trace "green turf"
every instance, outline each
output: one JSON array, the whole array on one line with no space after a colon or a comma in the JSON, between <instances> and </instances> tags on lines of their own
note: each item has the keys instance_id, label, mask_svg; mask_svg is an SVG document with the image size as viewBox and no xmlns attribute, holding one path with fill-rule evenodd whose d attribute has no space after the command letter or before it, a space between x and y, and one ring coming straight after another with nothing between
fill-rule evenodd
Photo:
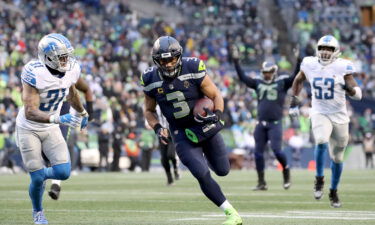
<instances>
[{"instance_id":1,"label":"green turf","mask_svg":"<svg viewBox=\"0 0 375 225\"><path fill-rule=\"evenodd\" d=\"M52 201L45 193L44 200L45 213L51 224L67 224L71 225L80 224L101 225L124 224L140 225L145 224L163 225L192 224L221 224L224 219L223 212L204 197L199 188L198 184L189 173L184 172L180 181L174 186L168 187L164 184L166 180L163 173L82 173L63 183L63 190L60 201ZM344 171L339 193L344 206L340 209L330 208L327 196L329 185L329 179L326 180L325 195L321 201L314 200L312 196L312 186L314 173L302 170L292 172L292 178L293 184L290 190L283 190L281 184L281 172L269 170L266 174L269 190L265 192L254 192L249 189L256 183L256 176L254 171L232 171L227 177L215 177L221 186L228 199L237 209L242 216L245 224L270 224L274 225L291 224L325 224L330 225L375 224L375 171L368 170L354 171ZM28 195L28 185L29 179L27 175L1 175L0 180L0 224L32 224L31 213L31 205Z\"/></svg>"}]
</instances>

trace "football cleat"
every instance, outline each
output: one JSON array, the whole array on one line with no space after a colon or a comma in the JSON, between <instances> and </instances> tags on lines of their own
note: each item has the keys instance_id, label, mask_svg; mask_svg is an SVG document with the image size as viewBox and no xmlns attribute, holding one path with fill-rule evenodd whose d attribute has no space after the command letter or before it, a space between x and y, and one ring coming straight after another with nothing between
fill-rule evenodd
<instances>
[{"instance_id":1,"label":"football cleat","mask_svg":"<svg viewBox=\"0 0 375 225\"><path fill-rule=\"evenodd\" d=\"M316 176L314 188L314 196L316 200L320 200L321 199L323 195L324 183L324 176L320 177Z\"/></svg>"},{"instance_id":2,"label":"football cleat","mask_svg":"<svg viewBox=\"0 0 375 225\"><path fill-rule=\"evenodd\" d=\"M268 188L266 182L258 182L257 186L256 186L251 190L256 191L264 191L268 190Z\"/></svg>"},{"instance_id":3,"label":"football cleat","mask_svg":"<svg viewBox=\"0 0 375 225\"><path fill-rule=\"evenodd\" d=\"M58 200L61 189L61 187L60 186L56 184L52 184L49 192L48 193L49 196L54 200Z\"/></svg>"},{"instance_id":4,"label":"football cleat","mask_svg":"<svg viewBox=\"0 0 375 225\"><path fill-rule=\"evenodd\" d=\"M336 190L330 189L329 198L331 207L336 208L340 208L342 205L338 197L337 190L336 188Z\"/></svg>"},{"instance_id":5,"label":"football cleat","mask_svg":"<svg viewBox=\"0 0 375 225\"><path fill-rule=\"evenodd\" d=\"M288 168L289 169L284 169L283 172L283 187L285 190L289 189L291 185L290 176L290 169Z\"/></svg>"},{"instance_id":6,"label":"football cleat","mask_svg":"<svg viewBox=\"0 0 375 225\"><path fill-rule=\"evenodd\" d=\"M243 223L241 218L236 210L232 207L230 208L225 210L226 219L225 222L222 223L222 225L242 225Z\"/></svg>"},{"instance_id":7,"label":"football cleat","mask_svg":"<svg viewBox=\"0 0 375 225\"><path fill-rule=\"evenodd\" d=\"M33 211L32 217L33 215L34 224L48 224L48 220L46 218L44 214L44 211Z\"/></svg>"}]
</instances>

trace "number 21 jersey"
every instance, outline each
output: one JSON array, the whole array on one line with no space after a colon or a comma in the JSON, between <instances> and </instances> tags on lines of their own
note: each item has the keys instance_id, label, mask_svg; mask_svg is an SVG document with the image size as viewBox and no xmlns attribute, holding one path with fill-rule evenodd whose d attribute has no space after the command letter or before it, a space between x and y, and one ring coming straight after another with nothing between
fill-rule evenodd
<instances>
[{"instance_id":1,"label":"number 21 jersey","mask_svg":"<svg viewBox=\"0 0 375 225\"><path fill-rule=\"evenodd\" d=\"M352 62L340 58L325 66L320 64L317 57L305 57L301 64L301 69L304 73L311 86L312 104L311 115L318 114L318 113L328 115L333 122L340 123L346 123L350 121L347 113L345 91L343 88L344 83L344 76L348 74L353 74L355 70Z\"/></svg>"},{"instance_id":2,"label":"number 21 jersey","mask_svg":"<svg viewBox=\"0 0 375 225\"><path fill-rule=\"evenodd\" d=\"M24 66L21 76L22 83L25 83L30 86L37 89L40 97L40 101L39 110L43 111L50 115L54 115L58 116L64 100L69 93L69 88L76 83L80 75L81 70L79 64L75 63L73 67L70 71L65 72L64 76L60 78L51 74L49 70L38 60L32 60ZM25 129L41 131L49 128L52 126L58 126L57 124L47 123L41 123L33 121L26 119L24 105L18 113L16 122L17 126L21 127Z\"/></svg>"}]
</instances>

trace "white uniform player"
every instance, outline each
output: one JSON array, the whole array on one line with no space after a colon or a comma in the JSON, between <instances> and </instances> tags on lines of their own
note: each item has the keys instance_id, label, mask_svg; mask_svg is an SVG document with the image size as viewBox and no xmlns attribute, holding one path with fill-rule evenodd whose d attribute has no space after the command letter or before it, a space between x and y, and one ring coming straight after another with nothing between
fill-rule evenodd
<instances>
[{"instance_id":1,"label":"white uniform player","mask_svg":"<svg viewBox=\"0 0 375 225\"><path fill-rule=\"evenodd\" d=\"M326 150L328 149L331 160L332 177L331 182L331 186L329 195L331 206L336 208L341 206L337 193L337 189L342 171L344 152L349 140L349 118L346 107L346 93L350 97L356 100L360 100L362 96L361 90L352 76L355 72L353 63L348 60L337 58L340 54L340 49L338 41L332 35L328 35L322 37L318 42L316 50L317 57L305 57L302 62L300 71L295 80L292 87L293 95L290 112L291 116L298 114L299 101L297 97L303 86L304 80L308 80L311 86L312 98L311 118L313 134L315 141L316 178L314 189L314 197L318 200L322 198L324 185L324 159Z\"/></svg>"},{"instance_id":2,"label":"white uniform player","mask_svg":"<svg viewBox=\"0 0 375 225\"><path fill-rule=\"evenodd\" d=\"M31 182L29 189L29 193L33 207L33 219L35 224L48 224L43 212L42 203L42 198L46 179L54 179L65 180L69 177L71 167L67 145L63 137L59 128L59 124L75 127L81 126L81 130L87 126L88 116L81 103L74 85L78 80L80 73L80 67L75 61L73 54L74 50L69 41L62 34L49 34L42 38L38 46L38 52L39 60L35 60L31 61L25 65L21 77L23 90L22 93L22 98L24 105L19 112L16 121L16 132L17 144L20 149L23 161L30 174ZM71 114L59 115L62 103L66 97L75 110L80 113L76 115ZM42 153L50 161L51 167L45 168Z\"/></svg>"}]
</instances>

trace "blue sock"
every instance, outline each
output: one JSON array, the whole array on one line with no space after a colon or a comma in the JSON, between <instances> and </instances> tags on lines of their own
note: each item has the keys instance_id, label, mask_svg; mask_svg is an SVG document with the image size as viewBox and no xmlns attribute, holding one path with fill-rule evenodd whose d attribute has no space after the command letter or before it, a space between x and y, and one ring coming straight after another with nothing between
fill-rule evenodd
<instances>
[{"instance_id":1,"label":"blue sock","mask_svg":"<svg viewBox=\"0 0 375 225\"><path fill-rule=\"evenodd\" d=\"M328 148L328 143L322 143L324 144L320 144L316 145L314 153L315 154L316 168L316 176L320 177L324 176L324 171L325 157L325 153Z\"/></svg>"},{"instance_id":2,"label":"blue sock","mask_svg":"<svg viewBox=\"0 0 375 225\"><path fill-rule=\"evenodd\" d=\"M332 173L331 184L331 189L336 190L339 183L343 168L343 163L336 163L332 161L331 162L331 169Z\"/></svg>"},{"instance_id":3,"label":"blue sock","mask_svg":"<svg viewBox=\"0 0 375 225\"><path fill-rule=\"evenodd\" d=\"M42 206L42 198L44 190L44 184L45 178L44 169L41 169L30 173L31 181L29 188L29 195L31 199L34 212L35 211L40 211L43 209Z\"/></svg>"}]
</instances>

